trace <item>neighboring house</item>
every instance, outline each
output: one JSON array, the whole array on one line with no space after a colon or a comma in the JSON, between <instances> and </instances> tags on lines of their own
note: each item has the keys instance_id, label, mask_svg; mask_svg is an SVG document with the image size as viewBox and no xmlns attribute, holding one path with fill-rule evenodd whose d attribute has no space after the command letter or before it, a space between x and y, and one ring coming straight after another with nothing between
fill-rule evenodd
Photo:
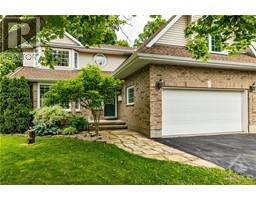
<instances>
[{"instance_id":1,"label":"neighboring house","mask_svg":"<svg viewBox=\"0 0 256 200\"><path fill-rule=\"evenodd\" d=\"M188 24L200 16L173 16L164 26L140 47L123 63L113 73L114 77L125 80L122 92L118 99L118 117L126 122L129 129L135 130L143 133L150 137L162 137L192 135L201 135L213 133L234 133L232 132L256 133L256 93L253 87L256 81L256 52L254 43L248 48L248 52L235 56L230 57L218 47L214 39L209 36L209 50L211 54L208 63L193 59L185 47L186 41L184 31Z\"/></svg>"},{"instance_id":2,"label":"neighboring house","mask_svg":"<svg viewBox=\"0 0 256 200\"><path fill-rule=\"evenodd\" d=\"M23 66L16 69L9 77L19 77L24 76L30 82L31 88L31 93L33 105L33 108L38 108L42 106L43 95L48 91L51 84L58 80L64 80L76 76L81 68L85 67L88 64L96 64L100 66L105 73L111 73L134 52L133 48L108 45L102 45L98 47L85 48L82 44L69 34L65 32L64 37L65 38L52 40L49 44L57 58L57 65L54 70L48 68L39 64L39 59L43 52L44 47L40 46L33 49L28 49L24 51ZM103 118L117 118L116 102L115 104L106 104L104 108ZM81 109L79 100L70 104L68 110L74 113L80 113L85 111Z\"/></svg>"}]
</instances>

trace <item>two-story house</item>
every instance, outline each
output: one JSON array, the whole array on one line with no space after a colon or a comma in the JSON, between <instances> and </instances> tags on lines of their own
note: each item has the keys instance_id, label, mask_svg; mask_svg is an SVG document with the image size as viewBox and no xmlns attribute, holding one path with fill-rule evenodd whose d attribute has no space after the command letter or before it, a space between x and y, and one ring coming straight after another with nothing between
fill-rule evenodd
<instances>
[{"instance_id":1,"label":"two-story house","mask_svg":"<svg viewBox=\"0 0 256 200\"><path fill-rule=\"evenodd\" d=\"M19 77L23 76L30 82L31 88L31 95L33 104L33 108L40 108L43 103L43 96L49 89L51 84L58 80L64 80L76 76L80 70L88 64L96 64L100 66L105 73L111 73L132 54L134 50L133 48L109 45L102 45L98 47L91 47L89 48L85 47L77 40L69 34L65 33L63 38L50 41L48 45L52 48L57 60L54 69L40 65L39 59L43 52L44 48L42 45L35 48L26 49L23 54L23 66L18 68L8 76L13 77ZM104 107L103 118L111 119L112 118L117 118L117 103L113 104L106 104ZM80 106L79 100L70 104L68 111L75 113L85 112Z\"/></svg>"},{"instance_id":2,"label":"two-story house","mask_svg":"<svg viewBox=\"0 0 256 200\"><path fill-rule=\"evenodd\" d=\"M54 71L40 65L37 59L42 51L42 46L26 52L24 65L9 76L14 77L25 76L30 82L34 108L41 107L43 95L49 88L50 84L57 80L61 80L76 76L78 71L89 63L95 63L101 66L106 73L112 73L114 77L121 79L125 81L122 91L114 105L104 105L104 118L117 118L125 121L129 128L145 134L149 137L167 137L174 136L234 133L256 133L256 49L254 44L250 45L247 51L239 55L230 57L226 51L222 51L215 39L209 35L209 47L210 57L207 63L193 59L190 52L186 49L186 41L184 30L193 20L197 20L199 16L175 15L168 20L166 24L135 51L131 48L102 45L98 48L86 48L78 41L66 33L64 38L51 41L50 44L58 58L57 65ZM80 112L79 100L69 107L72 111Z\"/></svg>"}]
</instances>

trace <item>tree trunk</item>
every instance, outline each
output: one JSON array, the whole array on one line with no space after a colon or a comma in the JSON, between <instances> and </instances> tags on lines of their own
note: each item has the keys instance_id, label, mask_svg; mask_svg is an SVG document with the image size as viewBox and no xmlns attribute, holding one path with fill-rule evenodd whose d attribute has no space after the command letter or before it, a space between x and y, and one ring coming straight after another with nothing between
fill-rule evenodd
<instances>
[{"instance_id":1,"label":"tree trunk","mask_svg":"<svg viewBox=\"0 0 256 200\"><path fill-rule=\"evenodd\" d=\"M94 123L95 133L97 137L99 134L99 124L101 113L103 111L99 110L92 110L92 114L94 119Z\"/></svg>"},{"instance_id":2,"label":"tree trunk","mask_svg":"<svg viewBox=\"0 0 256 200\"><path fill-rule=\"evenodd\" d=\"M27 143L30 144L34 144L35 142L35 133L32 131L31 130L28 134Z\"/></svg>"}]
</instances>

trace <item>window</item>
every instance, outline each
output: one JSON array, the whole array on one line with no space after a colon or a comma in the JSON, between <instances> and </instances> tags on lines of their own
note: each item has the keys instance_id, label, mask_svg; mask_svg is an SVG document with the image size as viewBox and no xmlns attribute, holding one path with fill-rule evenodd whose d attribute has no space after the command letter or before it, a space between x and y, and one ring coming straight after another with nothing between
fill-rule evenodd
<instances>
[{"instance_id":1,"label":"window","mask_svg":"<svg viewBox=\"0 0 256 200\"><path fill-rule=\"evenodd\" d=\"M78 99L75 103L75 109L76 111L80 111L80 99Z\"/></svg>"},{"instance_id":2,"label":"window","mask_svg":"<svg viewBox=\"0 0 256 200\"><path fill-rule=\"evenodd\" d=\"M220 41L220 37L216 36L212 37L214 36L209 35L208 41L209 45L209 51L212 52L223 52L221 48Z\"/></svg>"},{"instance_id":3,"label":"window","mask_svg":"<svg viewBox=\"0 0 256 200\"><path fill-rule=\"evenodd\" d=\"M66 111L71 112L71 108L72 106L71 102L67 105L69 106L63 106L62 104L62 106Z\"/></svg>"},{"instance_id":4,"label":"window","mask_svg":"<svg viewBox=\"0 0 256 200\"><path fill-rule=\"evenodd\" d=\"M79 68L78 59L78 54L76 51L74 54L74 68L77 69Z\"/></svg>"},{"instance_id":5,"label":"window","mask_svg":"<svg viewBox=\"0 0 256 200\"><path fill-rule=\"evenodd\" d=\"M70 54L69 50L55 50L57 49L53 50L53 54L56 60L56 66L67 67L71 66L69 64L70 59L69 58L69 52Z\"/></svg>"},{"instance_id":6,"label":"window","mask_svg":"<svg viewBox=\"0 0 256 200\"><path fill-rule=\"evenodd\" d=\"M39 101L37 102L39 102L38 106L39 108L43 106L43 97L45 93L49 91L50 87L50 85L48 84L40 84L39 87Z\"/></svg>"},{"instance_id":7,"label":"window","mask_svg":"<svg viewBox=\"0 0 256 200\"><path fill-rule=\"evenodd\" d=\"M94 61L97 65L101 66L105 66L107 63L107 58L102 54L96 54L94 57Z\"/></svg>"},{"instance_id":8,"label":"window","mask_svg":"<svg viewBox=\"0 0 256 200\"><path fill-rule=\"evenodd\" d=\"M35 66L39 66L40 50L37 48L34 50L34 60Z\"/></svg>"},{"instance_id":9,"label":"window","mask_svg":"<svg viewBox=\"0 0 256 200\"><path fill-rule=\"evenodd\" d=\"M133 105L134 103L134 86L131 86L127 88L127 105Z\"/></svg>"}]
</instances>

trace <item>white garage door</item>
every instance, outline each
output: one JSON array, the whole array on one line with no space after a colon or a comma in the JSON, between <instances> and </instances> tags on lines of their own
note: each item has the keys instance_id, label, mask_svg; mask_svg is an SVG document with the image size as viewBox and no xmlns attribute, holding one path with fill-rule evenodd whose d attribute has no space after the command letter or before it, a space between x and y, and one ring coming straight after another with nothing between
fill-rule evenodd
<instances>
[{"instance_id":1,"label":"white garage door","mask_svg":"<svg viewBox=\"0 0 256 200\"><path fill-rule=\"evenodd\" d=\"M196 90L179 90L163 89L162 108L162 135L164 136L192 134L217 133L226 132L241 132L243 129L243 123L246 121L243 119L243 105L245 96L243 92L231 91Z\"/></svg>"}]
</instances>

